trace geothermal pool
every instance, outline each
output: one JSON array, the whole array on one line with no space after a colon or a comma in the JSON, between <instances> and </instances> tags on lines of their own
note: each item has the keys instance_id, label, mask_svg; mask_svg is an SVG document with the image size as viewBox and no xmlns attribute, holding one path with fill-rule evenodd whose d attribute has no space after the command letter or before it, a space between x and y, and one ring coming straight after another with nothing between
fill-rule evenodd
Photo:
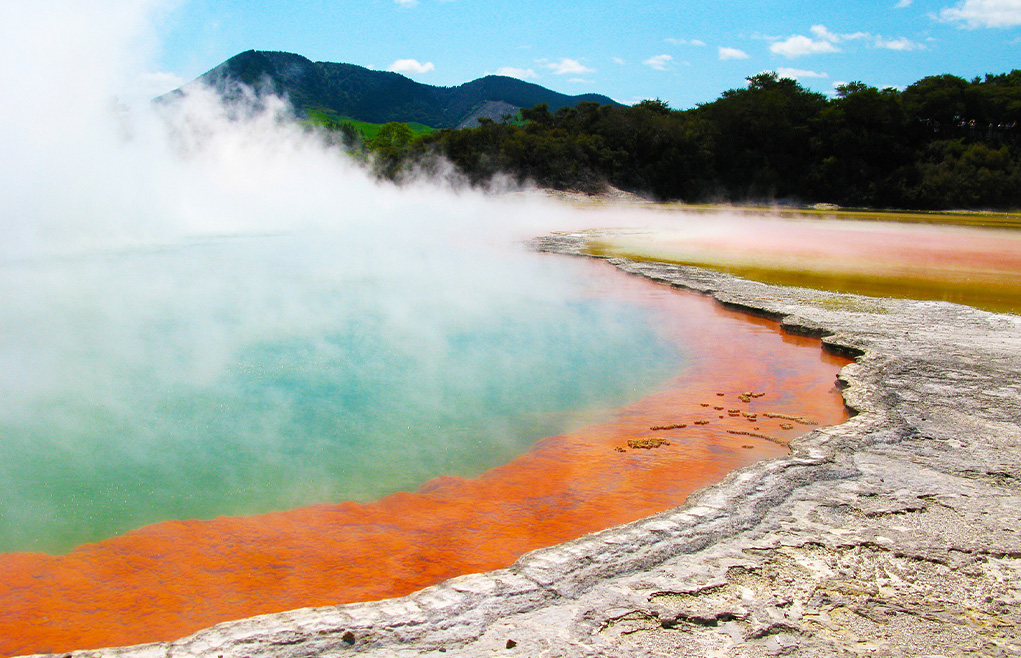
<instances>
[{"instance_id":1,"label":"geothermal pool","mask_svg":"<svg viewBox=\"0 0 1021 658\"><path fill-rule=\"evenodd\" d=\"M661 310L600 293L578 264L522 253L490 252L483 261L464 250L412 254L411 261L359 264L339 237L325 232L216 238L144 249L127 249L9 264L0 276L0 295L7 301L0 313L0 367L5 374L0 413L0 457L7 466L0 475L0 551L62 552L157 521L265 513L322 502L365 501L418 486L438 475L474 476L512 459L540 438L571 430L643 395L683 367L686 348L664 334Z\"/></svg>"},{"instance_id":2,"label":"geothermal pool","mask_svg":"<svg viewBox=\"0 0 1021 658\"><path fill-rule=\"evenodd\" d=\"M817 425L839 423L847 417L833 376L847 360L822 352L818 341L784 335L773 322L724 310L709 299L622 274L601 262L530 253L526 249L456 243L394 252L354 250L339 233L301 233L223 238L7 264L1 286L20 303L3 310L3 366L7 374L2 426L4 469L0 573L0 655L92 648L173 639L225 620L294 608L400 596L456 575L507 566L523 553L680 505L690 492L754 461L787 454L786 442Z\"/></svg>"}]
</instances>

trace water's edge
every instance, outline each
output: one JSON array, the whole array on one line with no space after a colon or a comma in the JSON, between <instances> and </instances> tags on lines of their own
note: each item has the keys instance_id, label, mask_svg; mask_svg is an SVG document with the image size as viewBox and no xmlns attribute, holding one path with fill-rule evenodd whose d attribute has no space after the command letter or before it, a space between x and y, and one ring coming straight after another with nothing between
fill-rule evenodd
<instances>
[{"instance_id":1,"label":"water's edge","mask_svg":"<svg viewBox=\"0 0 1021 658\"><path fill-rule=\"evenodd\" d=\"M779 319L788 332L821 337L824 347L858 359L841 371L845 403L858 414L842 425L818 429L796 442L791 457L751 465L691 496L685 505L649 518L527 554L507 569L460 577L400 599L293 611L221 624L175 642L73 653L77 656L223 656L419 655L474 656L497 651L506 656L630 656L662 651L674 655L705 655L725 648L729 656L787 647L796 652L838 651L865 641L893 652L956 654L998 645L1009 651L1021 645L1014 583L1021 582L1021 539L1016 531L1021 492L1021 318L945 303L871 298L762 284L696 268L615 259L610 262L621 270L710 295L727 306ZM582 235L557 235L535 240L536 250L579 255ZM890 610L898 612L898 623L868 634ZM859 622L845 622L842 610Z\"/></svg>"}]
</instances>

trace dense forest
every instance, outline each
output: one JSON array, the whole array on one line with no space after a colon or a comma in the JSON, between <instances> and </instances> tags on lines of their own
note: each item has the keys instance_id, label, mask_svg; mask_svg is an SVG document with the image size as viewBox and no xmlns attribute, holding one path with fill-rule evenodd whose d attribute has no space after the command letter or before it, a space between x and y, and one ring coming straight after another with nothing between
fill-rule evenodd
<instances>
[{"instance_id":1,"label":"dense forest","mask_svg":"<svg viewBox=\"0 0 1021 658\"><path fill-rule=\"evenodd\" d=\"M343 134L347 148L364 153L380 175L397 181L447 160L472 185L485 185L498 174L552 188L596 192L610 185L662 200L748 202L834 203L845 206L927 209L973 208L1016 209L1021 207L1021 152L1018 125L1021 115L1021 69L968 81L952 75L928 76L903 90L874 88L856 81L838 88L833 98L807 90L797 82L767 72L750 77L746 88L727 91L717 100L681 112L656 99L628 107L587 102L553 111L541 104L503 121L482 120L476 128L446 129L416 136L403 124L388 124L371 140L362 140L341 122L327 126Z\"/></svg>"}]
</instances>

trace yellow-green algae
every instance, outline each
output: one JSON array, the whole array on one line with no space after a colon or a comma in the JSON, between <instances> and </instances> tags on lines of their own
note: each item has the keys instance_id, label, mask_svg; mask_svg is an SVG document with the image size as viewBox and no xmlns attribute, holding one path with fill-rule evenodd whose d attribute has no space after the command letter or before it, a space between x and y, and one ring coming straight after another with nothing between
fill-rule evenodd
<instances>
[{"instance_id":1,"label":"yellow-green algae","mask_svg":"<svg viewBox=\"0 0 1021 658\"><path fill-rule=\"evenodd\" d=\"M738 254L661 244L656 241L656 232L615 234L600 231L594 233L585 250L591 255L605 257L624 257L641 261L653 261L703 267L770 284L794 286L877 297L949 301L996 312L1021 313L1021 278L1018 273L1004 269L939 268L926 270L902 268L884 271L861 264L802 257L796 254ZM1021 214L985 212L918 212L805 208L780 208L651 204L646 206L649 210L694 213L729 213L752 218L808 219L925 224L1003 229L1015 238L1021 228ZM871 308L861 307L860 312L883 312L880 307Z\"/></svg>"}]
</instances>

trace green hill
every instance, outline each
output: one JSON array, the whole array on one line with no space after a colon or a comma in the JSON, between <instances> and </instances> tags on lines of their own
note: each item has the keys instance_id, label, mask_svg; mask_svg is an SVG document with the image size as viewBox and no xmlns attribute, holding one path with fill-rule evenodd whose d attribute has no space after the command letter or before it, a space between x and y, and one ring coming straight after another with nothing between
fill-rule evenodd
<instances>
[{"instance_id":1,"label":"green hill","mask_svg":"<svg viewBox=\"0 0 1021 658\"><path fill-rule=\"evenodd\" d=\"M243 86L253 88L257 95L286 95L301 117L315 110L377 124L393 121L408 123L415 122L436 128L453 128L477 125L477 117L495 118L545 102L553 110L587 101L613 105L620 105L606 96L595 94L570 96L510 77L491 75L454 87L439 87L419 83L397 73L372 70L351 64L312 61L298 54L252 50L234 56L187 85L160 98L168 102L192 85L207 84L228 99L241 97Z\"/></svg>"}]
</instances>

